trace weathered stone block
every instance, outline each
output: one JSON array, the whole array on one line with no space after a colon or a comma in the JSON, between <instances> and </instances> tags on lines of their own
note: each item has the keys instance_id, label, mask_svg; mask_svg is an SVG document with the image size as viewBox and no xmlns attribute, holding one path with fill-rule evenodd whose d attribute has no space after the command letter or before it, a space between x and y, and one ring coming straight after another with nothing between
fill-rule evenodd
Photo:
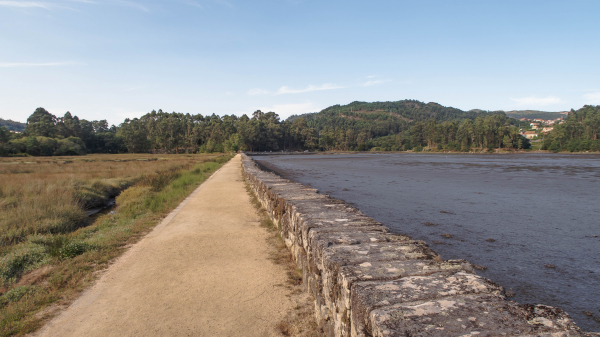
<instances>
[{"instance_id":1,"label":"weathered stone block","mask_svg":"<svg viewBox=\"0 0 600 337\"><path fill-rule=\"evenodd\" d=\"M321 286L323 293L323 297L329 309L331 318L336 306L335 303L336 293L344 292L348 292L349 289L339 290L341 284L337 282L341 267L377 262L427 259L431 259L436 256L423 242L411 240L413 241L383 242L370 243L351 245L335 245L323 248L321 253L315 257L313 261L309 260L309 270L315 270L314 274L320 274ZM337 321L346 319L349 315L344 308L344 306L340 306L342 313ZM346 322L344 325L349 326Z\"/></svg>"},{"instance_id":2,"label":"weathered stone block","mask_svg":"<svg viewBox=\"0 0 600 337\"><path fill-rule=\"evenodd\" d=\"M388 281L410 276L425 276L437 273L448 275L458 272L473 273L473 268L466 260L457 260L440 262L431 260L410 260L406 261L367 262L356 265L340 267L335 289L324 289L325 296L330 295L328 300L331 304L338 336L350 336L350 321L355 322L358 317L359 322L364 322L365 305L359 306L357 312L352 300L352 294L356 294L354 299L361 304L365 302L360 300L363 293L360 288L357 292L356 288L364 285L381 284L381 281ZM381 297L385 298L387 294L383 292ZM374 296L368 298L378 298Z\"/></svg>"},{"instance_id":3,"label":"weathered stone block","mask_svg":"<svg viewBox=\"0 0 600 337\"><path fill-rule=\"evenodd\" d=\"M359 264L364 262L381 261L396 261L414 259L439 259L439 256L422 241L414 240L409 241L364 243L353 245L334 245L323 249L320 258L318 257L316 262L320 270L329 270L337 272L340 266Z\"/></svg>"},{"instance_id":4,"label":"weathered stone block","mask_svg":"<svg viewBox=\"0 0 600 337\"><path fill-rule=\"evenodd\" d=\"M469 294L488 294L501 295L503 291L501 287L479 276L461 271L453 273L451 268L445 268L444 263L440 263L438 273L426 275L425 269L415 268L414 272L425 274L409 276L399 279L383 282L379 281L355 282L352 291L352 329L355 336L364 336L370 334L372 328L368 319L369 313L377 308L408 302L430 300ZM454 267L463 268L459 265Z\"/></svg>"},{"instance_id":5,"label":"weathered stone block","mask_svg":"<svg viewBox=\"0 0 600 337\"><path fill-rule=\"evenodd\" d=\"M575 326L570 318L561 310L545 306L535 306L530 312L526 307L510 301L506 301L502 296L494 295L467 295L450 298L405 303L379 308L370 312L369 318L372 329L371 333L372 337L436 336L541 336L581 336L580 332Z\"/></svg>"},{"instance_id":6,"label":"weathered stone block","mask_svg":"<svg viewBox=\"0 0 600 337\"><path fill-rule=\"evenodd\" d=\"M342 226L332 226L312 228L308 235L308 239L304 241L304 246L308 248L307 252L308 260L310 265L316 266L322 258L324 250L328 249L336 245L353 245L381 243L390 243L397 242L408 243L415 242L406 236L387 233L387 229L381 225L378 229L377 226L361 226L353 227L340 225ZM363 257L364 253L359 255Z\"/></svg>"}]
</instances>

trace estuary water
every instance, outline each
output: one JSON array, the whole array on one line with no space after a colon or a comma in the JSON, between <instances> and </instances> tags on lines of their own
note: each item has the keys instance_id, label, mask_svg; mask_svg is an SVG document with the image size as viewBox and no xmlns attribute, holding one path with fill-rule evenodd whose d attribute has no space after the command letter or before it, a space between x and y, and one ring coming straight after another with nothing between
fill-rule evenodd
<instances>
[{"instance_id":1,"label":"estuary water","mask_svg":"<svg viewBox=\"0 0 600 337\"><path fill-rule=\"evenodd\" d=\"M464 259L487 268L477 273L498 283L514 294L512 300L522 303L540 303L559 307L569 313L584 331L600 331L600 155L516 154L496 155L440 154L354 154L350 155L282 155L254 156L255 160L291 180L317 188L321 192L346 201L394 231L425 241L445 259Z\"/></svg>"}]
</instances>

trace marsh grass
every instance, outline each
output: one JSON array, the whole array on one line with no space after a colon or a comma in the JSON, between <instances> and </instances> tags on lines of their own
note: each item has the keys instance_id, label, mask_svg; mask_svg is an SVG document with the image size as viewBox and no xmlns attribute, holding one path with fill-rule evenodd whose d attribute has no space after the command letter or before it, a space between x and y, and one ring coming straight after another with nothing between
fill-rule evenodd
<instances>
[{"instance_id":1,"label":"marsh grass","mask_svg":"<svg viewBox=\"0 0 600 337\"><path fill-rule=\"evenodd\" d=\"M315 321L315 314L313 302L313 298L304 291L302 283L302 270L298 268L294 261L291 253L285 244L280 234L280 224L273 223L247 181L245 180L246 190L251 199L252 204L259 214L261 221L260 225L269 233L267 241L271 249L269 256L274 263L280 265L285 269L287 276L287 286L291 293L296 305L288 311L283 319L277 324L276 328L283 336L304 337L322 337L326 336L323 330L318 327Z\"/></svg>"},{"instance_id":2,"label":"marsh grass","mask_svg":"<svg viewBox=\"0 0 600 337\"><path fill-rule=\"evenodd\" d=\"M4 248L24 241L31 234L48 234L69 233L86 223L85 209L102 206L125 189L131 186L141 179L155 179L160 180L153 185L155 191L160 190L171 180L177 171L214 156L174 155L164 155L160 157L151 155L90 155L83 157L44 157L4 158L0 159L0 255ZM171 174L161 174L167 171Z\"/></svg>"},{"instance_id":3,"label":"marsh grass","mask_svg":"<svg viewBox=\"0 0 600 337\"><path fill-rule=\"evenodd\" d=\"M59 158L56 162L46 160L37 168L32 164L22 164L0 163L7 166L32 165L29 173L17 173L24 176L30 175L29 179L12 179L14 173L0 170L0 175L8 175L13 181L2 180L0 200L12 198L16 201L2 210L0 222L2 233L2 249L0 257L0 336L21 335L35 330L56 312L51 308L66 306L97 277L97 272L104 270L110 262L152 229L167 213L173 209L202 182L228 160L231 156L197 155L174 155L154 160L140 156L114 156L97 156L77 163L75 158L66 168ZM82 186L91 189L93 193L103 196L117 193L124 189L116 198L117 207L115 213L98 216L92 224L86 221L81 194ZM44 204L47 208L29 211L26 207L35 207ZM19 221L27 228L18 228ZM21 191L15 181L22 183Z\"/></svg>"}]
</instances>

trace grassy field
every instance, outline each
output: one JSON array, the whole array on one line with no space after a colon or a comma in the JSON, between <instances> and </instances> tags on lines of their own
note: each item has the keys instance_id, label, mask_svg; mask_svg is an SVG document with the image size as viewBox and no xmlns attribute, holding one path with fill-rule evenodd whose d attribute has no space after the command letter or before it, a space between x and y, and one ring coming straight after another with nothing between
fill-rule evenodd
<instances>
[{"instance_id":1,"label":"grassy field","mask_svg":"<svg viewBox=\"0 0 600 337\"><path fill-rule=\"evenodd\" d=\"M68 304L95 278L96 272L106 268L109 262L145 234L213 172L217 170L231 156L207 155L90 155L83 157L46 157L0 158L0 336L19 335L35 330L58 310ZM86 216L86 209L105 205L115 195L117 207L113 212L90 218Z\"/></svg>"}]
</instances>

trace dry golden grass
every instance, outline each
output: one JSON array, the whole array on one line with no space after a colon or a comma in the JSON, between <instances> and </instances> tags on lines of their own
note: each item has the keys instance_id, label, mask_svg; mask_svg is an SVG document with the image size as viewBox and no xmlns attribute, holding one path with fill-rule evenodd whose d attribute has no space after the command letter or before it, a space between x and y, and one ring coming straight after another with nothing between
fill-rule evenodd
<instances>
[{"instance_id":1,"label":"dry golden grass","mask_svg":"<svg viewBox=\"0 0 600 337\"><path fill-rule=\"evenodd\" d=\"M8 246L24 241L27 236L32 234L63 233L71 232L86 221L84 209L101 206L124 189L130 186L145 175L170 170L177 170L206 160L216 155L151 155L135 154L113 155L100 154L81 157L46 157L0 158L0 237L1 253Z\"/></svg>"},{"instance_id":2,"label":"dry golden grass","mask_svg":"<svg viewBox=\"0 0 600 337\"><path fill-rule=\"evenodd\" d=\"M2 245L0 256L0 336L22 335L35 330L56 313L58 308L66 306L95 279L95 275L151 229L195 188L231 157L220 155L91 155L84 157L22 158L0 159L0 226ZM83 209L85 205L97 205L124 189L116 198L117 207L114 213L102 215L92 220L86 217Z\"/></svg>"}]
</instances>

